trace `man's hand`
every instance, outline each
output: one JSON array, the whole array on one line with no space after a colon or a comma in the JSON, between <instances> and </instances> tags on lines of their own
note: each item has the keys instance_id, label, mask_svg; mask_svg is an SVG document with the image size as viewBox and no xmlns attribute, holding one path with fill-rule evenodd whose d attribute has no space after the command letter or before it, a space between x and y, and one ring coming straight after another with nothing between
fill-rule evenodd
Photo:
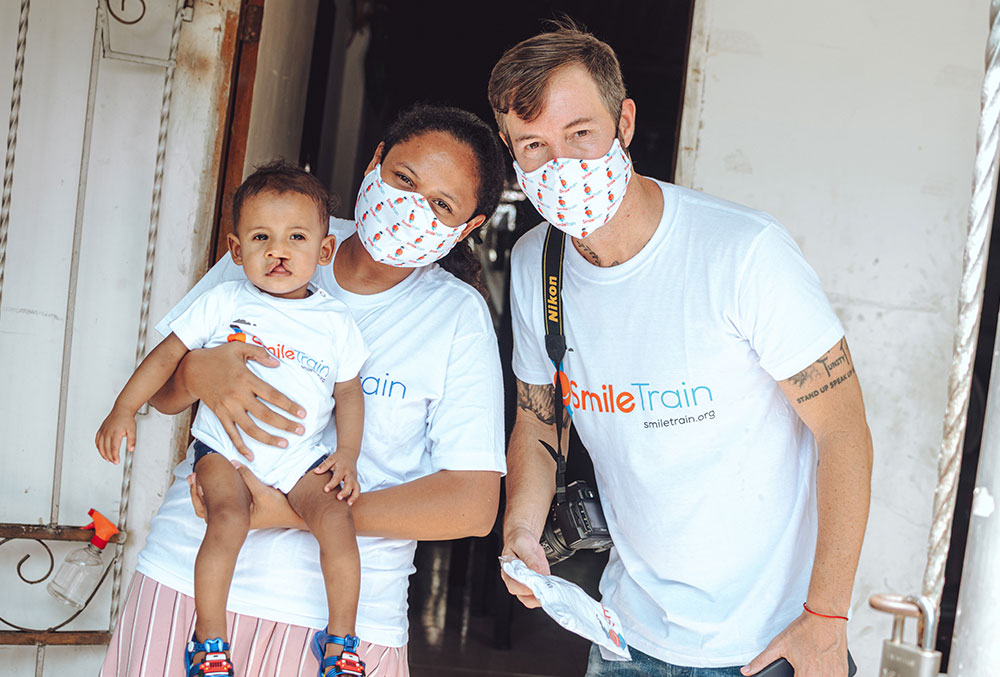
<instances>
[{"instance_id":1,"label":"man's hand","mask_svg":"<svg viewBox=\"0 0 1000 677\"><path fill-rule=\"evenodd\" d=\"M502 556L510 556L521 560L530 569L544 575L550 575L550 568L543 550L538 541L527 528L516 528L509 531L505 536L505 544L503 549ZM501 568L501 575L510 593L515 596L528 608L539 608L540 603L528 587L512 579Z\"/></svg>"},{"instance_id":2,"label":"man's hand","mask_svg":"<svg viewBox=\"0 0 1000 677\"><path fill-rule=\"evenodd\" d=\"M347 500L348 506L353 506L361 492L357 477L356 458L349 454L336 452L331 454L313 470L317 474L331 473L332 476L322 490L329 493L339 488L342 482L343 486L337 495L338 500Z\"/></svg>"},{"instance_id":3,"label":"man's hand","mask_svg":"<svg viewBox=\"0 0 1000 677\"><path fill-rule=\"evenodd\" d=\"M291 508L285 495L277 489L263 483L246 467L236 462L232 463L240 474L251 495L251 506L250 529L281 528L291 528L304 529L305 525L300 516ZM191 497L195 512L198 517L205 519L207 514L201 486L197 481L197 474L193 471L187 478Z\"/></svg>"},{"instance_id":4,"label":"man's hand","mask_svg":"<svg viewBox=\"0 0 1000 677\"><path fill-rule=\"evenodd\" d=\"M804 611L800 616L771 641L769 646L740 671L745 675L753 675L780 658L785 657L795 670L796 677L845 677L848 673L846 627L846 621L815 616Z\"/></svg>"},{"instance_id":5,"label":"man's hand","mask_svg":"<svg viewBox=\"0 0 1000 677\"><path fill-rule=\"evenodd\" d=\"M264 444L283 448L288 446L287 441L264 431L251 419L250 415L272 426L299 435L304 433L303 425L280 415L265 405L264 400L298 418L305 417L305 410L246 368L245 364L249 359L268 367L275 367L280 363L263 348L238 342L231 342L215 348L191 351L181 362L183 382L188 391L216 414L239 453L252 460L252 454L245 444L240 431Z\"/></svg>"}]
</instances>

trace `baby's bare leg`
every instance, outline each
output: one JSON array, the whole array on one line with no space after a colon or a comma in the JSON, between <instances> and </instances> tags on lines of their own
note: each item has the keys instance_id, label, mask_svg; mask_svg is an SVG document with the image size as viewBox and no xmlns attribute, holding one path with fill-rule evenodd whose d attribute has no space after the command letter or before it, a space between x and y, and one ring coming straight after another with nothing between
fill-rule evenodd
<instances>
[{"instance_id":1,"label":"baby's bare leg","mask_svg":"<svg viewBox=\"0 0 1000 677\"><path fill-rule=\"evenodd\" d=\"M196 613L195 636L199 642L219 637L228 642L226 622L226 604L237 558L249 530L251 497L248 489L237 471L227 459L218 453L210 453L197 462L197 479L204 493L207 529L195 563L195 601Z\"/></svg>"},{"instance_id":2,"label":"baby's bare leg","mask_svg":"<svg viewBox=\"0 0 1000 677\"><path fill-rule=\"evenodd\" d=\"M360 583L360 562L353 520L347 501L336 500L336 492L324 493L323 486L330 478L330 473L319 475L309 471L296 484L288 495L289 504L304 520L320 546L321 565L325 583L329 612L328 632L333 635L344 636L348 634L354 635ZM339 645L329 644L325 656L339 655L343 648Z\"/></svg>"}]
</instances>

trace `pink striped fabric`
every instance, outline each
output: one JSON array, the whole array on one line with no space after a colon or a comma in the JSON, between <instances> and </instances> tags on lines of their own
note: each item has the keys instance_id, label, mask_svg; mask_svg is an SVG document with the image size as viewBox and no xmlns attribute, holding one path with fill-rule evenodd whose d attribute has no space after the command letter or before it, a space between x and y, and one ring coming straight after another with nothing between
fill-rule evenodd
<instances>
[{"instance_id":1,"label":"pink striped fabric","mask_svg":"<svg viewBox=\"0 0 1000 677\"><path fill-rule=\"evenodd\" d=\"M193 599L136 572L108 649L99 677L184 677L184 647L194 631L195 608ZM274 622L229 612L227 618L232 660L236 674L242 677L311 677L318 674L318 664L307 644L316 630L299 626ZM357 652L365 663L367 677L408 677L407 648L381 646L362 641Z\"/></svg>"}]
</instances>

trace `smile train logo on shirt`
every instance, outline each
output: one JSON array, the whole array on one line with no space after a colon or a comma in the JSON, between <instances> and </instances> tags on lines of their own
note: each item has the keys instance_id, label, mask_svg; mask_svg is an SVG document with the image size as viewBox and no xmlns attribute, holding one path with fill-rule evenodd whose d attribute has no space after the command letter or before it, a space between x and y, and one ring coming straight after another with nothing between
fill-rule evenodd
<instances>
[{"instance_id":1,"label":"smile train logo on shirt","mask_svg":"<svg viewBox=\"0 0 1000 677\"><path fill-rule=\"evenodd\" d=\"M308 355L302 351L290 348L284 344L267 345L258 337L246 331L234 322L229 328L234 332L226 337L228 342L235 342L252 343L264 348L275 358L295 363L306 370L315 373L325 383L330 371L329 365Z\"/></svg>"},{"instance_id":2,"label":"smile train logo on shirt","mask_svg":"<svg viewBox=\"0 0 1000 677\"><path fill-rule=\"evenodd\" d=\"M387 371L383 377L379 377L371 375L365 376L361 381L362 390L365 395L389 398L396 397L400 399L405 399L406 395L406 386L402 381L393 380Z\"/></svg>"},{"instance_id":3,"label":"smile train logo on shirt","mask_svg":"<svg viewBox=\"0 0 1000 677\"><path fill-rule=\"evenodd\" d=\"M714 401L710 387L706 385L691 386L682 380L679 385L665 389L661 386L655 386L649 382L637 381L630 383L625 387L617 387L611 384L601 384L600 390L584 388L564 372L558 372L564 404L574 412L581 411L589 411L597 413L628 414L635 412L652 412L692 408L706 405Z\"/></svg>"}]
</instances>

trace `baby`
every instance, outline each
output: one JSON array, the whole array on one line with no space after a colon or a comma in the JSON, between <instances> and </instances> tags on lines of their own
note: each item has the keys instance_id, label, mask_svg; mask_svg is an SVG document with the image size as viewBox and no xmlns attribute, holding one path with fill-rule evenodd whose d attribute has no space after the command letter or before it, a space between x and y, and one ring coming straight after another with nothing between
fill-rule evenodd
<instances>
[{"instance_id":1,"label":"baby","mask_svg":"<svg viewBox=\"0 0 1000 677\"><path fill-rule=\"evenodd\" d=\"M320 675L364 675L364 665L354 652L359 639L354 636L360 581L360 562L350 507L361 491L355 474L363 433L364 403L358 372L369 353L347 307L309 283L317 266L332 262L336 238L327 234L331 200L320 182L313 175L280 160L257 169L239 188L233 198L234 233L228 235L229 251L235 263L243 267L247 280L222 283L199 296L170 326L172 333L149 353L126 384L96 436L97 448L104 459L117 464L123 437L131 451L135 450L137 410L164 385L188 350L241 341L262 346L281 363L277 368L263 367L249 360L247 368L305 408L304 433L282 449L246 439L248 466L261 480L283 491L318 541L329 609L328 629L317 632L311 645L321 664ZM193 427L194 467L206 506L206 532L195 563L194 584L196 623L186 654L187 677L234 674L228 656L226 605L237 557L249 530L251 495L232 462L239 453L218 418L205 406L199 408ZM331 455L319 442L332 414L335 419L337 447ZM323 491L325 484L344 484L337 495ZM281 433L258 420L253 421L262 428ZM320 473L318 467L325 459L329 471Z\"/></svg>"}]
</instances>

